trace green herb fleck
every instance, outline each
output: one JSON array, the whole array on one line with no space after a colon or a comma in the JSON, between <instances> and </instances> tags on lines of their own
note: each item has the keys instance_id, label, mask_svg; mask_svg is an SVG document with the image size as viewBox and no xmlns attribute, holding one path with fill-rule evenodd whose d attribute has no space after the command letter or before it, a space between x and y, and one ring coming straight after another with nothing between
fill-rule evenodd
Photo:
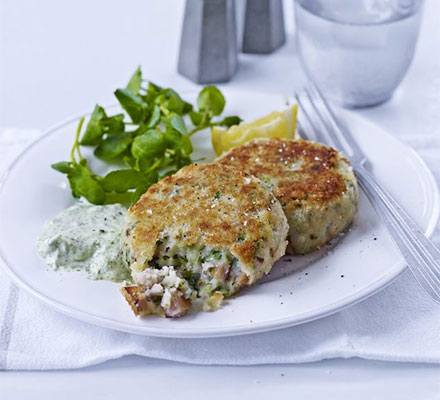
<instances>
[{"instance_id":1,"label":"green herb fleck","mask_svg":"<svg viewBox=\"0 0 440 400\"><path fill-rule=\"evenodd\" d=\"M238 242L243 242L245 240L245 236L244 234L240 234L237 239Z\"/></svg>"},{"instance_id":2,"label":"green herb fleck","mask_svg":"<svg viewBox=\"0 0 440 400\"><path fill-rule=\"evenodd\" d=\"M188 282L188 283L193 289L197 288L197 284L200 278L201 274L190 271L185 271L184 273L184 277Z\"/></svg>"},{"instance_id":3,"label":"green herb fleck","mask_svg":"<svg viewBox=\"0 0 440 400\"><path fill-rule=\"evenodd\" d=\"M222 255L221 251L215 250L213 252L212 250L212 255L215 260L221 260L222 256Z\"/></svg>"}]
</instances>

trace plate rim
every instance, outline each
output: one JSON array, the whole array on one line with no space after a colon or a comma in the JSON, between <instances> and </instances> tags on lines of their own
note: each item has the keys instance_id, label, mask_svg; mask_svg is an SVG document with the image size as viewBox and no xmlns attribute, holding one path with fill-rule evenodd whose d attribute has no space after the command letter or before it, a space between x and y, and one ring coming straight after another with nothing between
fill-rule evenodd
<instances>
[{"instance_id":1,"label":"plate rim","mask_svg":"<svg viewBox=\"0 0 440 400\"><path fill-rule=\"evenodd\" d=\"M294 319L289 317L226 328L220 330L212 328L198 328L196 333L189 328L157 328L145 325L134 325L95 315L65 304L40 292L21 280L10 266L0 246L0 265L14 284L23 289L47 305L67 316L89 323L93 325L144 336L175 338L208 338L238 336L287 328L320 319L343 310L356 304L384 289L398 278L408 268L403 258L393 264L388 272L378 280L351 295L310 312L296 315ZM398 142L408 150L417 162L426 181L432 191L432 210L425 233L428 237L432 236L438 222L440 214L440 194L438 185L431 171L419 154L411 147L369 120L349 110L343 110L343 113L365 125L369 125L382 134ZM0 197L2 194L11 171L24 155L40 142L64 127L91 113L79 113L51 126L23 149L5 169L0 177ZM224 92L249 93L285 97L281 94L229 89Z\"/></svg>"}]
</instances>

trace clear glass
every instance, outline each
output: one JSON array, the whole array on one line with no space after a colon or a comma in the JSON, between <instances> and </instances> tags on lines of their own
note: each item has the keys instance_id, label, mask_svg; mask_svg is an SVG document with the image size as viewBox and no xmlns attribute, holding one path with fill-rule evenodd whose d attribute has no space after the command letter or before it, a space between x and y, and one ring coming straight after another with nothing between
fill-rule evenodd
<instances>
[{"instance_id":1,"label":"clear glass","mask_svg":"<svg viewBox=\"0 0 440 400\"><path fill-rule=\"evenodd\" d=\"M331 99L346 107L364 107L379 104L389 99L407 72L415 51L421 20L423 0L295 0L296 40L300 59L309 78Z\"/></svg>"}]
</instances>

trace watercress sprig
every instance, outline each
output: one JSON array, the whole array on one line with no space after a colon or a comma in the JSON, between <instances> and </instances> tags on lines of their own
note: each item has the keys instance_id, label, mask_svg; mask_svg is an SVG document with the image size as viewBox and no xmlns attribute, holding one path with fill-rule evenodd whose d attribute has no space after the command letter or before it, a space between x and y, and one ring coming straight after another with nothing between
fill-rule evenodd
<instances>
[{"instance_id":1,"label":"watercress sprig","mask_svg":"<svg viewBox=\"0 0 440 400\"><path fill-rule=\"evenodd\" d=\"M193 149L190 137L197 132L212 126L219 125L228 127L240 123L241 119L236 116L230 116L219 119L225 107L225 98L216 86L206 86L200 92L197 99L197 107L184 100L174 89L161 87L144 79L139 67L130 79L126 87L117 89L114 94L125 113L110 115L99 105L95 106L83 133L84 118L80 119L70 154L70 161L64 161L52 164L52 168L66 175L74 198L84 198L93 204L109 204L113 203L132 204L153 184L164 177L174 173L184 166L190 164ZM94 156L109 164L123 166L103 176L94 173L89 166L86 158L81 155L80 146L92 147Z\"/></svg>"}]
</instances>

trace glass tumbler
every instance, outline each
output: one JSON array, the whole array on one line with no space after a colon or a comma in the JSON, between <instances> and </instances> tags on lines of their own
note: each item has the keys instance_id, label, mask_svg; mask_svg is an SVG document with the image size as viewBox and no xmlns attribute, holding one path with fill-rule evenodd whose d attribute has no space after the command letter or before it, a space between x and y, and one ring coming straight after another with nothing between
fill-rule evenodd
<instances>
[{"instance_id":1,"label":"glass tumbler","mask_svg":"<svg viewBox=\"0 0 440 400\"><path fill-rule=\"evenodd\" d=\"M299 56L307 75L329 98L346 107L363 107L376 105L389 99L409 68L415 50L421 21L423 0L295 0L296 39Z\"/></svg>"}]
</instances>

